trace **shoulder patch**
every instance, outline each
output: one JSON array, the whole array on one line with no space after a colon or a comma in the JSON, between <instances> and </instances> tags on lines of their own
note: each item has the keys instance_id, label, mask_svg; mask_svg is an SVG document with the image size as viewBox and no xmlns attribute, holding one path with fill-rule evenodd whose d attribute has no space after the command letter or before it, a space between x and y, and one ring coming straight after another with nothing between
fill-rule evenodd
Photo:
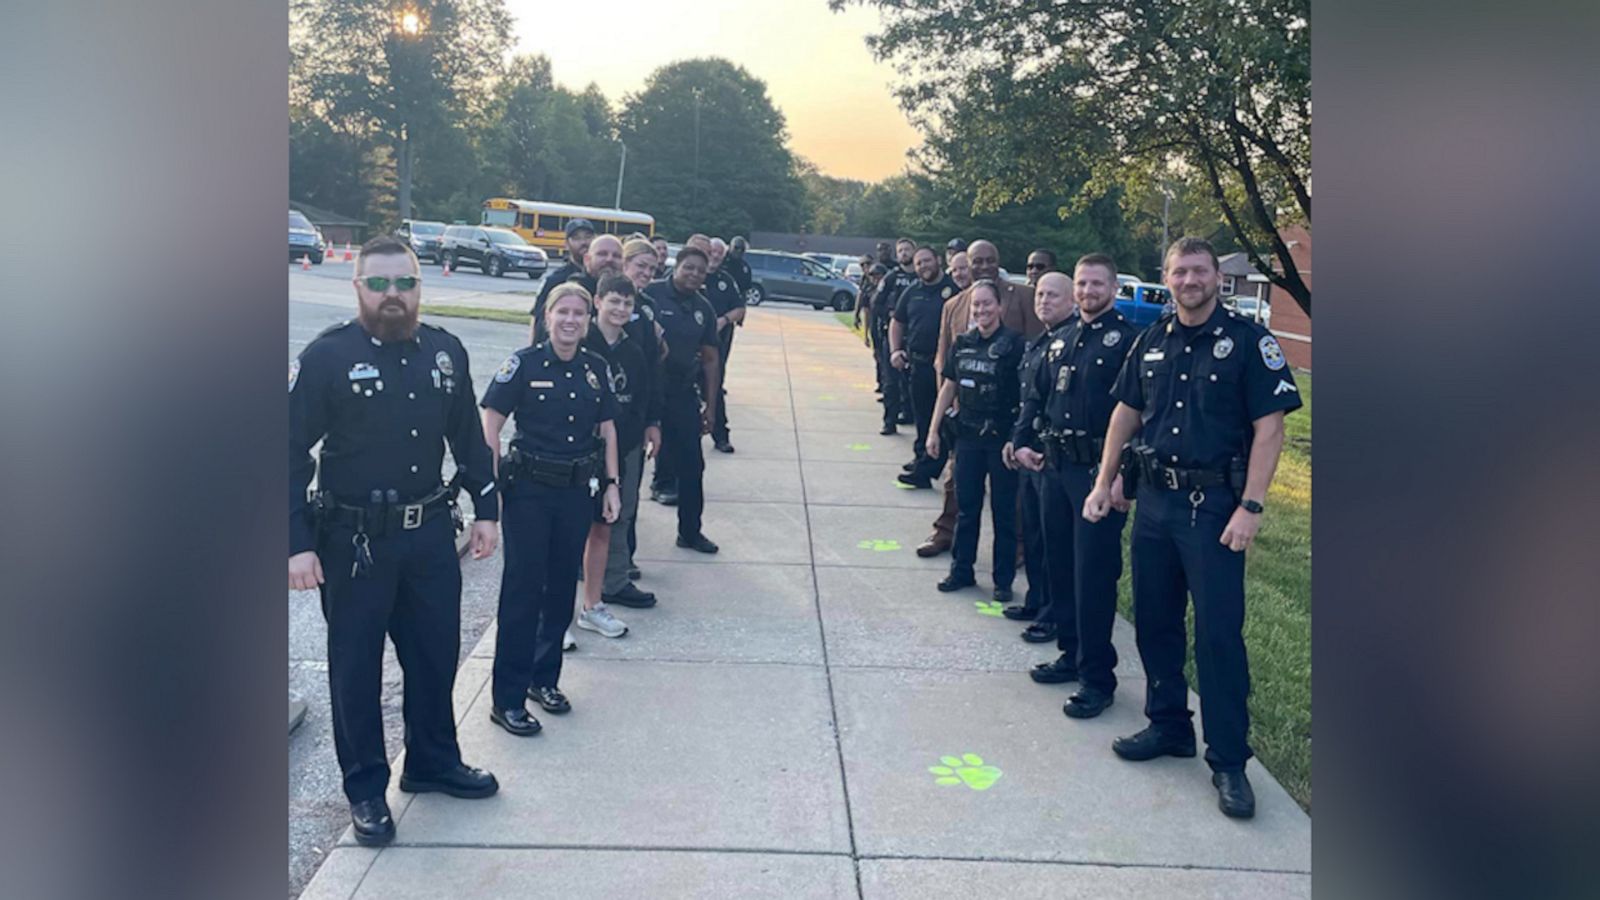
<instances>
[{"instance_id":1,"label":"shoulder patch","mask_svg":"<svg viewBox=\"0 0 1600 900\"><path fill-rule=\"evenodd\" d=\"M291 394L296 385L301 368L300 360L297 358L289 362L288 375L288 390Z\"/></svg>"},{"instance_id":2,"label":"shoulder patch","mask_svg":"<svg viewBox=\"0 0 1600 900\"><path fill-rule=\"evenodd\" d=\"M517 354L513 354L505 360L496 372L494 378L495 382L505 384L511 381L520 366L520 358Z\"/></svg>"},{"instance_id":3,"label":"shoulder patch","mask_svg":"<svg viewBox=\"0 0 1600 900\"><path fill-rule=\"evenodd\" d=\"M1286 362L1278 342L1271 334L1262 337L1258 343L1258 347L1264 364L1271 370L1277 371L1285 368Z\"/></svg>"},{"instance_id":4,"label":"shoulder patch","mask_svg":"<svg viewBox=\"0 0 1600 900\"><path fill-rule=\"evenodd\" d=\"M448 352L441 350L436 353L435 360L436 366L441 374L445 376L450 376L454 374L453 362L451 357Z\"/></svg>"},{"instance_id":5,"label":"shoulder patch","mask_svg":"<svg viewBox=\"0 0 1600 900\"><path fill-rule=\"evenodd\" d=\"M949 299L952 294L952 288L947 285L941 291L941 299Z\"/></svg>"},{"instance_id":6,"label":"shoulder patch","mask_svg":"<svg viewBox=\"0 0 1600 900\"><path fill-rule=\"evenodd\" d=\"M1106 332L1102 339L1103 345L1108 348L1117 346L1120 342L1122 338L1122 333L1120 330L1112 329Z\"/></svg>"}]
</instances>

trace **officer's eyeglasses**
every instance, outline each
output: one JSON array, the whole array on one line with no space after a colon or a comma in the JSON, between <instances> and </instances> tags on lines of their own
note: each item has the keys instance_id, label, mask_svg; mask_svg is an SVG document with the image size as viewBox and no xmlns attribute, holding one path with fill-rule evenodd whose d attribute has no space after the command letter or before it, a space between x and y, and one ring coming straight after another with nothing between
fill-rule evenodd
<instances>
[{"instance_id":1,"label":"officer's eyeglasses","mask_svg":"<svg viewBox=\"0 0 1600 900\"><path fill-rule=\"evenodd\" d=\"M392 283L400 291L409 291L416 288L420 282L420 276L406 275L393 278L382 276L367 276L361 279L362 283L371 291L379 293L385 293Z\"/></svg>"}]
</instances>

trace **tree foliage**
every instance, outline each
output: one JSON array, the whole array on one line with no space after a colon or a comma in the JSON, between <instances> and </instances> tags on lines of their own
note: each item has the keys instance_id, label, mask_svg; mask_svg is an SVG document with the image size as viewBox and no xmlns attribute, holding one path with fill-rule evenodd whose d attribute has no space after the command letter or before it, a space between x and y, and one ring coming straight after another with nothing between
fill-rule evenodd
<instances>
[{"instance_id":1,"label":"tree foliage","mask_svg":"<svg viewBox=\"0 0 1600 900\"><path fill-rule=\"evenodd\" d=\"M1310 222L1310 0L1140 0L1118 4L1029 0L829 0L835 11L853 2L882 9L889 27L867 41L876 56L894 61L903 77L898 99L927 137L919 160L930 175L971 194L977 214L1058 194L1069 197L1064 213L1083 212L1114 196L1132 218L1144 218L1152 186L1183 195L1185 214L1209 211L1215 215L1212 230L1219 224L1262 272L1310 313L1310 292L1295 265L1280 229Z\"/></svg>"},{"instance_id":2,"label":"tree foliage","mask_svg":"<svg viewBox=\"0 0 1600 900\"><path fill-rule=\"evenodd\" d=\"M627 145L630 194L625 192L625 205L654 211L660 227L677 238L694 229L732 235L756 229L791 230L799 225L804 193L795 158L788 149L785 119L768 98L764 83L726 60L712 58L673 62L655 71L640 92L625 96L618 119L619 138Z\"/></svg>"}]
</instances>

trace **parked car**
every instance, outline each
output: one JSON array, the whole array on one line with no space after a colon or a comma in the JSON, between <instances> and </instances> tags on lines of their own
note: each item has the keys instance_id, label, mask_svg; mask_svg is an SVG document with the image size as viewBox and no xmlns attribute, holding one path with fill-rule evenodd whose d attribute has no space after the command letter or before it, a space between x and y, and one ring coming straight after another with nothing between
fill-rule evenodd
<instances>
[{"instance_id":1,"label":"parked car","mask_svg":"<svg viewBox=\"0 0 1600 900\"><path fill-rule=\"evenodd\" d=\"M853 310L859 288L853 283L817 261L801 255L777 251L746 251L745 259L752 269L753 281L746 293L746 303L754 307L768 299L806 303L819 310L830 307L842 311Z\"/></svg>"},{"instance_id":2,"label":"parked car","mask_svg":"<svg viewBox=\"0 0 1600 900\"><path fill-rule=\"evenodd\" d=\"M1224 306L1235 311L1240 315L1251 319L1270 329L1271 307L1269 303L1262 302L1258 297L1246 295L1238 295L1226 298L1222 302Z\"/></svg>"},{"instance_id":3,"label":"parked car","mask_svg":"<svg viewBox=\"0 0 1600 900\"><path fill-rule=\"evenodd\" d=\"M452 271L463 264L477 267L485 274L499 278L507 272L523 271L533 280L543 276L548 267L548 259L543 250L530 244L514 232L501 228L465 225L453 225L445 228L441 240L441 265Z\"/></svg>"},{"instance_id":4,"label":"parked car","mask_svg":"<svg viewBox=\"0 0 1600 900\"><path fill-rule=\"evenodd\" d=\"M840 275L848 277L848 269L852 263L859 267L859 257L855 255L830 253L806 253L805 256L821 263Z\"/></svg>"},{"instance_id":5,"label":"parked car","mask_svg":"<svg viewBox=\"0 0 1600 900\"><path fill-rule=\"evenodd\" d=\"M443 234L447 226L443 222L407 219L402 221L395 233L397 237L407 240L413 250L419 258L435 263L440 262L441 243Z\"/></svg>"},{"instance_id":6,"label":"parked car","mask_svg":"<svg viewBox=\"0 0 1600 900\"><path fill-rule=\"evenodd\" d=\"M1115 301L1116 309L1132 324L1138 328L1144 328L1154 323L1162 314L1171 298L1171 294L1164 286L1142 282L1122 283Z\"/></svg>"},{"instance_id":7,"label":"parked car","mask_svg":"<svg viewBox=\"0 0 1600 900\"><path fill-rule=\"evenodd\" d=\"M307 256L313 264L321 264L324 260L325 246L317 229L300 211L291 209L289 213L288 238L289 259L293 262Z\"/></svg>"}]
</instances>

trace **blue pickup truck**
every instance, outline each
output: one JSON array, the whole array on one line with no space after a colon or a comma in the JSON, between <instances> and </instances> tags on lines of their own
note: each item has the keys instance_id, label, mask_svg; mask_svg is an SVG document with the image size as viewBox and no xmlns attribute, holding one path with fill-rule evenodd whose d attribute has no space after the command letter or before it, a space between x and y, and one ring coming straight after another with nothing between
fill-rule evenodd
<instances>
[{"instance_id":1,"label":"blue pickup truck","mask_svg":"<svg viewBox=\"0 0 1600 900\"><path fill-rule=\"evenodd\" d=\"M1159 318L1171 299L1170 291L1161 285L1141 282L1124 281L1120 286L1115 302L1116 309L1132 324L1139 329L1147 328Z\"/></svg>"}]
</instances>

